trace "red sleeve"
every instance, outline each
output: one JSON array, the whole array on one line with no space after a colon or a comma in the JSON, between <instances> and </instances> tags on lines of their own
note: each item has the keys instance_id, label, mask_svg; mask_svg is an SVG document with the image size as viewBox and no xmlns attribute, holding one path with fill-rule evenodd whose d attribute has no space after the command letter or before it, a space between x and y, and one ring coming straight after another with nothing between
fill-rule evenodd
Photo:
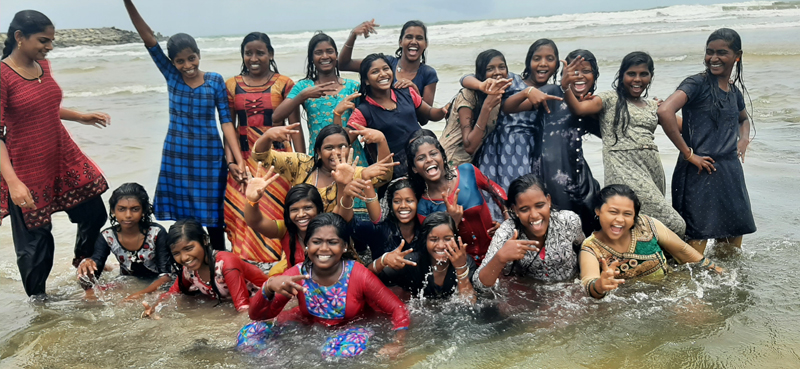
<instances>
[{"instance_id":1,"label":"red sleeve","mask_svg":"<svg viewBox=\"0 0 800 369\"><path fill-rule=\"evenodd\" d=\"M280 294L275 294L271 300L267 300L264 296L263 292L263 284L262 289L251 297L250 300L249 316L251 320L265 320L274 318L280 313L289 301L289 299ZM299 275L299 267L294 267L289 269L282 274L284 276L292 276Z\"/></svg>"},{"instance_id":2,"label":"red sleeve","mask_svg":"<svg viewBox=\"0 0 800 369\"><path fill-rule=\"evenodd\" d=\"M354 123L360 125L364 127L368 127L369 125L365 118L359 109L353 109L353 111L349 117L347 122L348 126L350 123ZM351 126L350 127L350 128L355 129L355 127Z\"/></svg>"},{"instance_id":3,"label":"red sleeve","mask_svg":"<svg viewBox=\"0 0 800 369\"><path fill-rule=\"evenodd\" d=\"M412 88L408 88L410 94L412 98L415 108L419 108L420 107L422 102L422 98L418 92L414 89Z\"/></svg>"},{"instance_id":4,"label":"red sleeve","mask_svg":"<svg viewBox=\"0 0 800 369\"><path fill-rule=\"evenodd\" d=\"M395 294L384 285L377 276L361 264L356 262L351 275L351 283L358 283L365 299L367 304L375 310L386 313L390 315L394 326L393 330L408 329L410 321L410 316L406 307Z\"/></svg>"},{"instance_id":5,"label":"red sleeve","mask_svg":"<svg viewBox=\"0 0 800 369\"><path fill-rule=\"evenodd\" d=\"M5 141L6 132L5 131L5 111L7 108L8 95L7 97L8 89L7 83L5 80L0 86L0 140ZM2 70L4 71L10 67L4 63L0 63L2 66Z\"/></svg>"},{"instance_id":6,"label":"red sleeve","mask_svg":"<svg viewBox=\"0 0 800 369\"><path fill-rule=\"evenodd\" d=\"M489 179L475 166L475 175L477 184L479 188L491 194L492 197L501 209L505 207L505 201L507 200L507 196L505 190L501 186L494 182Z\"/></svg>"},{"instance_id":7,"label":"red sleeve","mask_svg":"<svg viewBox=\"0 0 800 369\"><path fill-rule=\"evenodd\" d=\"M226 252L219 252L216 259L223 261L223 276L229 291L235 307L239 312L249 308L249 291L247 287L248 274L252 275L253 271L248 266L258 269L256 267L243 261L236 255ZM263 283L267 278L259 271L261 278L256 278ZM250 280L255 284L260 285L255 281Z\"/></svg>"},{"instance_id":8,"label":"red sleeve","mask_svg":"<svg viewBox=\"0 0 800 369\"><path fill-rule=\"evenodd\" d=\"M290 78L287 77L287 81L284 87L284 89L282 93L282 99L285 99L290 93L294 87L295 85L294 81Z\"/></svg>"},{"instance_id":9,"label":"red sleeve","mask_svg":"<svg viewBox=\"0 0 800 369\"><path fill-rule=\"evenodd\" d=\"M164 293L159 296L159 299L162 299L174 294L179 294L181 293L180 282L182 281L186 282L188 281L184 278L180 278L183 276L183 269L182 269L177 273L181 275L180 276L176 275L175 281L174 283L168 291Z\"/></svg>"}]
</instances>

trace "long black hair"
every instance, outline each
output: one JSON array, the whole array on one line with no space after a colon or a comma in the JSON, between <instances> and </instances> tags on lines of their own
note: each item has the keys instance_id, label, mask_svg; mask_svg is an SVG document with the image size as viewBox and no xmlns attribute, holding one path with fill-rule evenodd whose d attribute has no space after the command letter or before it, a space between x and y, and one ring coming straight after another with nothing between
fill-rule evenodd
<instances>
[{"instance_id":1,"label":"long black hair","mask_svg":"<svg viewBox=\"0 0 800 369\"><path fill-rule=\"evenodd\" d=\"M599 69L596 57L590 51L582 49L576 49L568 54L566 58L566 63L568 64L572 62L573 60L579 56L583 58L583 60L589 63L591 67L594 78L594 82L591 88L588 92L593 94L596 89L597 85L597 81L599 77Z\"/></svg>"},{"instance_id":2,"label":"long black hair","mask_svg":"<svg viewBox=\"0 0 800 369\"><path fill-rule=\"evenodd\" d=\"M210 284L218 300L218 305L223 300L216 284L215 269L215 258L214 254L215 250L212 248L209 236L201 224L197 220L191 219L182 219L174 223L169 229L166 242L167 246L171 249L177 243L182 241L189 242L195 241L199 243L203 249L205 254L205 261L209 267L210 273ZM183 279L183 269L173 257L174 267L177 267L178 283L182 294L192 295L197 293L188 290L190 289L184 286Z\"/></svg>"},{"instance_id":3,"label":"long black hair","mask_svg":"<svg viewBox=\"0 0 800 369\"><path fill-rule=\"evenodd\" d=\"M549 192L544 184L539 180L535 174L529 173L513 180L509 185L506 203L506 207L511 213L511 217L514 221L517 229L523 229L523 225L517 215L513 211L512 205L513 206L517 204L517 197L521 194L532 188L536 188L542 191L545 196L550 196Z\"/></svg>"},{"instance_id":4,"label":"long black hair","mask_svg":"<svg viewBox=\"0 0 800 369\"><path fill-rule=\"evenodd\" d=\"M652 78L654 74L654 63L652 58L647 52L636 51L628 54L623 58L615 79L612 85L617 94L617 101L615 107L614 118L612 128L615 137L614 146L618 140L618 132L620 131L627 136L627 130L631 117L627 106L629 94L623 83L624 75L629 68L644 64L647 66ZM650 85L649 83L642 97L647 97Z\"/></svg>"},{"instance_id":5,"label":"long black hair","mask_svg":"<svg viewBox=\"0 0 800 369\"><path fill-rule=\"evenodd\" d=\"M337 236L341 239L345 249L341 259L361 261L353 246L349 243L350 235L348 231L347 223L340 215L333 213L324 213L319 215L310 221L307 230L304 240L306 246L318 229L328 226L331 226L335 229ZM310 271L312 267L312 262L307 254L303 266L306 271Z\"/></svg>"},{"instance_id":6,"label":"long black hair","mask_svg":"<svg viewBox=\"0 0 800 369\"><path fill-rule=\"evenodd\" d=\"M742 53L742 43L740 35L734 29L725 28L721 28L714 31L707 39L706 45L714 41L719 40L725 41L731 50L738 54ZM712 120L717 127L721 109L722 108L718 88L718 79L713 76L710 71L708 66L706 66L705 74L705 82L709 85L709 89L711 93L711 100L712 104L711 113ZM735 63L735 74L732 75L733 85L739 88L742 93L747 95L752 110L752 101L745 85L743 75L743 65L742 60L743 56L739 55L738 59ZM754 131L755 136L755 127L751 115L747 113Z\"/></svg>"},{"instance_id":7,"label":"long black hair","mask_svg":"<svg viewBox=\"0 0 800 369\"><path fill-rule=\"evenodd\" d=\"M115 215L115 208L120 200L130 198L137 200L141 206L142 212L142 216L139 222L139 231L146 236L152 223L152 219L153 209L146 191L143 186L137 183L125 183L114 190L109 200L109 204L110 208L109 213L110 224L117 231L121 230Z\"/></svg>"},{"instance_id":8,"label":"long black hair","mask_svg":"<svg viewBox=\"0 0 800 369\"><path fill-rule=\"evenodd\" d=\"M314 144L314 152L313 159L314 163L303 182L307 180L316 169L320 168L323 164L319 154L321 150L323 142L327 137L338 134L344 136L349 148L351 145L350 138L346 130L341 126L332 124L321 129Z\"/></svg>"},{"instance_id":9,"label":"long black hair","mask_svg":"<svg viewBox=\"0 0 800 369\"><path fill-rule=\"evenodd\" d=\"M475 77L480 81L485 81L487 78L486 71L489 65L494 58L498 57L502 58L504 64L506 60L504 56L500 51L493 49L489 49L478 54L475 64ZM474 94L476 98L474 102L473 119L470 123L472 128L474 127L480 114L484 102L487 96L483 91L475 90Z\"/></svg>"},{"instance_id":10,"label":"long black hair","mask_svg":"<svg viewBox=\"0 0 800 369\"><path fill-rule=\"evenodd\" d=\"M389 183L384 198L386 201L386 206L384 210L387 220L399 227L400 222L394 212L392 204L394 199L395 193L403 189L408 188L414 192L414 189L408 177L400 177ZM415 228L420 225L417 217L412 217L412 223ZM415 192L415 198L417 197Z\"/></svg>"},{"instance_id":11,"label":"long black hair","mask_svg":"<svg viewBox=\"0 0 800 369\"><path fill-rule=\"evenodd\" d=\"M368 75L372 65L376 60L382 59L387 65L391 66L390 62L384 54L380 53L375 53L366 56L362 61L359 69L360 79L360 85L359 92L361 95L359 99L359 103L363 103L366 101L366 97L371 93L371 88L368 84Z\"/></svg>"},{"instance_id":12,"label":"long black hair","mask_svg":"<svg viewBox=\"0 0 800 369\"><path fill-rule=\"evenodd\" d=\"M289 238L290 253L288 261L289 266L294 265L295 256L297 251L296 246L299 230L296 224L290 219L290 207L295 204L301 201L306 200L310 201L315 207L318 215L322 214L324 210L322 199L317 188L309 184L303 183L294 186L288 191L284 203L284 215L285 224Z\"/></svg>"},{"instance_id":13,"label":"long black hair","mask_svg":"<svg viewBox=\"0 0 800 369\"><path fill-rule=\"evenodd\" d=\"M598 196L596 197L595 210L599 210L602 206L607 203L609 199L615 196L621 196L630 199L633 203L635 212L634 217L635 221L638 221L639 214L641 209L641 204L640 200L634 191L629 186L622 184L613 184L605 187L600 191Z\"/></svg>"},{"instance_id":14,"label":"long black hair","mask_svg":"<svg viewBox=\"0 0 800 369\"><path fill-rule=\"evenodd\" d=\"M267 34L260 32L252 32L246 35L241 44L240 51L242 57L244 60L244 50L246 45L251 42L255 41L259 41L263 42L266 46L268 51L271 55L270 62L270 70L275 73L279 73L278 68L276 62L274 58L275 55L273 45L272 47L270 39ZM249 74L249 71L246 66L243 59L241 73L239 74L244 75Z\"/></svg>"},{"instance_id":15,"label":"long black hair","mask_svg":"<svg viewBox=\"0 0 800 369\"><path fill-rule=\"evenodd\" d=\"M200 51L198 47L195 39L191 36L185 33L179 33L170 37L167 42L167 50L168 56L171 61L181 52L186 49L189 49L193 52L200 56Z\"/></svg>"},{"instance_id":16,"label":"long black hair","mask_svg":"<svg viewBox=\"0 0 800 369\"><path fill-rule=\"evenodd\" d=\"M49 27L54 27L52 21L42 13L34 10L24 10L16 13L9 26L2 54L2 60L10 55L17 46L17 42L14 34L19 30L25 38L29 38L31 35L45 31Z\"/></svg>"},{"instance_id":17,"label":"long black hair","mask_svg":"<svg viewBox=\"0 0 800 369\"><path fill-rule=\"evenodd\" d=\"M317 81L318 75L314 62L314 52L318 44L322 42L329 42L336 52L337 58L335 69L336 76L339 77L340 73L338 65L338 49L333 38L320 31L313 36L309 42L307 55L306 74L305 80Z\"/></svg>"},{"instance_id":18,"label":"long black hair","mask_svg":"<svg viewBox=\"0 0 800 369\"><path fill-rule=\"evenodd\" d=\"M529 48L525 61L525 66L521 76L524 80L528 78L532 75L531 61L535 52L542 46L549 46L553 48L556 59L556 68L552 76L553 82L554 84L556 81L556 76L560 65L559 58L559 52L555 42L549 39L543 38L535 41Z\"/></svg>"},{"instance_id":19,"label":"long black hair","mask_svg":"<svg viewBox=\"0 0 800 369\"><path fill-rule=\"evenodd\" d=\"M418 173L414 172L416 154L420 146L427 143L432 145L439 151L443 161L444 178L449 180L455 177L450 166L449 166L445 150L432 131L425 129L421 129L411 134L406 149L406 154L409 180L418 199L421 198L427 187L424 178Z\"/></svg>"},{"instance_id":20,"label":"long black hair","mask_svg":"<svg viewBox=\"0 0 800 369\"><path fill-rule=\"evenodd\" d=\"M402 26L399 38L399 42L402 42L402 40L405 35L407 29L411 27L420 27L423 31L423 35L426 43L426 47L422 54L421 59L421 64L425 64L426 62L427 45L428 41L427 34L427 28L424 23L418 20L412 20L407 22ZM399 59L402 55L402 47L400 47L395 51L395 56Z\"/></svg>"}]
</instances>

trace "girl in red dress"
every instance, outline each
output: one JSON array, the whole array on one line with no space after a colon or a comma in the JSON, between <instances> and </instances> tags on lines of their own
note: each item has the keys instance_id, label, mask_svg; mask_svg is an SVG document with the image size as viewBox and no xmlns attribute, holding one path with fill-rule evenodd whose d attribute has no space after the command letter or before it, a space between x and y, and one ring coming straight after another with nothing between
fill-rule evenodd
<instances>
[{"instance_id":1,"label":"girl in red dress","mask_svg":"<svg viewBox=\"0 0 800 369\"><path fill-rule=\"evenodd\" d=\"M100 196L109 187L98 166L80 150L60 120L68 120L104 128L111 121L106 113L82 113L62 108L62 91L52 76L47 54L53 47L55 32L52 22L42 13L31 10L17 12L10 25L2 56L0 94L0 220L10 214L13 240L17 257L17 263L25 290L29 296L44 295L46 282L53 264L55 243L52 233L51 214L60 211L67 211L71 222L78 224L73 263L76 268L82 260L92 255L96 239L107 218L105 207Z\"/></svg>"}]
</instances>

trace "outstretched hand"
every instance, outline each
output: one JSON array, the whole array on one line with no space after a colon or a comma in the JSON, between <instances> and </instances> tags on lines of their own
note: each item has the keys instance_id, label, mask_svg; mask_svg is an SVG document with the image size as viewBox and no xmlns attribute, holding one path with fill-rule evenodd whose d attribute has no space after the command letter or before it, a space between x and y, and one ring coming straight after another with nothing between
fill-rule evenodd
<instances>
[{"instance_id":1,"label":"outstretched hand","mask_svg":"<svg viewBox=\"0 0 800 369\"><path fill-rule=\"evenodd\" d=\"M461 237L458 237L457 240L458 241L454 240L447 244L445 251L451 264L455 268L463 269L467 264L467 257L466 248L463 244Z\"/></svg>"},{"instance_id":2,"label":"outstretched hand","mask_svg":"<svg viewBox=\"0 0 800 369\"><path fill-rule=\"evenodd\" d=\"M405 245L405 240L402 240L400 245L395 249L391 252L387 253L385 257L381 257L380 259L384 266L391 268L395 270L399 270L403 268L407 265L416 266L417 264L412 261L404 259L409 253L413 252L413 249L409 249L405 251L401 251Z\"/></svg>"},{"instance_id":3,"label":"outstretched hand","mask_svg":"<svg viewBox=\"0 0 800 369\"><path fill-rule=\"evenodd\" d=\"M373 20L363 22L353 29L351 32L356 35L361 35L365 38L370 37L370 34L377 34L376 28L381 26L375 22L374 18Z\"/></svg>"},{"instance_id":4,"label":"outstretched hand","mask_svg":"<svg viewBox=\"0 0 800 369\"><path fill-rule=\"evenodd\" d=\"M260 176L262 165L260 162L258 165L258 170L256 176L254 177L248 168L246 169L248 180L246 190L246 197L249 202L258 202L261 198L269 185L279 178L279 174L275 173L273 175L274 167L271 166L264 176Z\"/></svg>"},{"instance_id":5,"label":"outstretched hand","mask_svg":"<svg viewBox=\"0 0 800 369\"><path fill-rule=\"evenodd\" d=\"M601 258L599 262L601 267L601 273L600 277L595 284L594 287L599 294L604 294L617 288L621 284L625 283L625 279L617 279L620 273L618 268L621 263L618 259L608 265L606 258Z\"/></svg>"},{"instance_id":6,"label":"outstretched hand","mask_svg":"<svg viewBox=\"0 0 800 369\"><path fill-rule=\"evenodd\" d=\"M292 141L292 136L296 134L300 133L300 122L284 126L274 126L268 129L262 136L258 141L265 140L272 142L279 142Z\"/></svg>"},{"instance_id":7,"label":"outstretched hand","mask_svg":"<svg viewBox=\"0 0 800 369\"><path fill-rule=\"evenodd\" d=\"M105 113L99 112L94 112L90 113L81 114L77 121L82 124L86 125L90 125L98 128L102 128L106 127L111 124L111 119L109 115Z\"/></svg>"},{"instance_id":8,"label":"outstretched hand","mask_svg":"<svg viewBox=\"0 0 800 369\"><path fill-rule=\"evenodd\" d=\"M332 156L336 164L335 168L330 172L334 180L337 184L346 186L353 180L355 172L356 166L354 161L354 151L352 147L350 147L346 158L344 158L339 154L335 154ZM355 161L357 161L359 157L355 157Z\"/></svg>"}]
</instances>

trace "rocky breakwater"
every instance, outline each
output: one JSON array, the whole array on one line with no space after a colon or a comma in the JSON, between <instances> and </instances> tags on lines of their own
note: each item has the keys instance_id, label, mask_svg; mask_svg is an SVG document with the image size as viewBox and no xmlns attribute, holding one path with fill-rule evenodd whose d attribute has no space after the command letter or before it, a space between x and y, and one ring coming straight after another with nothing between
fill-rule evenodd
<instances>
[{"instance_id":1,"label":"rocky breakwater","mask_svg":"<svg viewBox=\"0 0 800 369\"><path fill-rule=\"evenodd\" d=\"M138 43L142 41L137 32L118 29L114 27L105 27L101 28L69 29L56 29L54 45L56 47L91 46L113 45L133 43ZM0 44L4 43L8 35L3 32L0 36ZM164 41L169 38L157 33L156 36L159 41Z\"/></svg>"}]
</instances>

